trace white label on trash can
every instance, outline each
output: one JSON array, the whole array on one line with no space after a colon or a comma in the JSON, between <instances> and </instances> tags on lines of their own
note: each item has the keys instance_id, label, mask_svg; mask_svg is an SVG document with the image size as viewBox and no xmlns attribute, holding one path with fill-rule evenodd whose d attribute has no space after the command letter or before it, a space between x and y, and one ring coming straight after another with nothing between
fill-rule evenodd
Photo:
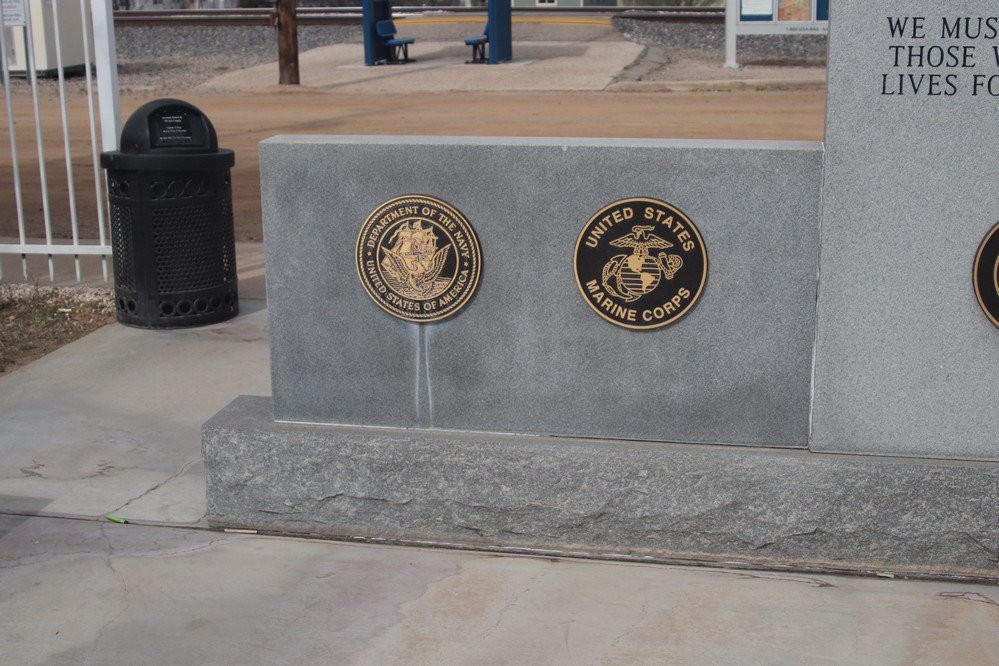
<instances>
[{"instance_id":1,"label":"white label on trash can","mask_svg":"<svg viewBox=\"0 0 999 666\"><path fill-rule=\"evenodd\" d=\"M24 0L2 0L3 27L24 27L26 24Z\"/></svg>"}]
</instances>

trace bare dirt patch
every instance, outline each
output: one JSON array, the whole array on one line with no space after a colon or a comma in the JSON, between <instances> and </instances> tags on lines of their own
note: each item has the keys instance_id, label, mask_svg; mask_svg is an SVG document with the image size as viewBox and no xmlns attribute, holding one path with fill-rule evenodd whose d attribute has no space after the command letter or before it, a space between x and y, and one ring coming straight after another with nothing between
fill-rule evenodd
<instances>
[{"instance_id":1,"label":"bare dirt patch","mask_svg":"<svg viewBox=\"0 0 999 666\"><path fill-rule=\"evenodd\" d=\"M0 375L9 372L38 358L115 320L112 295L108 289L39 287L32 285L0 285Z\"/></svg>"}]
</instances>

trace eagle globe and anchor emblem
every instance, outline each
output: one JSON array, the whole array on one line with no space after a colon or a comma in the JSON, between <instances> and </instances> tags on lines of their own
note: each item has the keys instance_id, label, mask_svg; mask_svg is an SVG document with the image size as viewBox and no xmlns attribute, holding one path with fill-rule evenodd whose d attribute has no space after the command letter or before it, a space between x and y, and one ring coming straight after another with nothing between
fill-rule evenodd
<instances>
[{"instance_id":1,"label":"eagle globe and anchor emblem","mask_svg":"<svg viewBox=\"0 0 999 666\"><path fill-rule=\"evenodd\" d=\"M380 308L396 317L409 321L425 323L441 320L454 314L467 304L475 292L481 274L481 253L476 234L467 219L457 208L438 198L425 195L407 195L386 201L372 212L363 224L357 239L356 252L357 272L364 289Z\"/></svg>"},{"instance_id":2,"label":"eagle globe and anchor emblem","mask_svg":"<svg viewBox=\"0 0 999 666\"><path fill-rule=\"evenodd\" d=\"M699 299L706 283L708 262L704 242L698 229L688 216L671 204L653 198L635 197L616 201L602 208L587 221L577 239L574 257L574 269L577 285L586 303L605 320L622 327L639 330L649 330L669 325L684 317Z\"/></svg>"},{"instance_id":3,"label":"eagle globe and anchor emblem","mask_svg":"<svg viewBox=\"0 0 999 666\"><path fill-rule=\"evenodd\" d=\"M666 280L672 280L683 264L682 257L676 254L667 254L661 251L654 255L650 250L665 250L675 246L652 232L656 227L649 225L635 225L629 234L610 241L611 246L633 249L631 253L615 255L603 266L601 282L609 293L630 303L655 290L664 276Z\"/></svg>"}]
</instances>

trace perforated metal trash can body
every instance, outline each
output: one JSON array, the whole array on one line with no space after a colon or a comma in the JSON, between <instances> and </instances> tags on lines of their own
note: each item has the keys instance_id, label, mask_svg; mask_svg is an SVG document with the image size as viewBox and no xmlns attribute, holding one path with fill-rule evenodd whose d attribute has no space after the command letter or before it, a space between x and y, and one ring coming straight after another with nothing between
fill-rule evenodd
<instances>
[{"instance_id":1,"label":"perforated metal trash can body","mask_svg":"<svg viewBox=\"0 0 999 666\"><path fill-rule=\"evenodd\" d=\"M234 163L234 152L218 148L214 126L197 108L179 100L165 99L148 103L132 114L122 131L121 149L100 156L107 172L118 321L147 329L198 325L226 320L238 314L238 302L230 170Z\"/></svg>"}]
</instances>

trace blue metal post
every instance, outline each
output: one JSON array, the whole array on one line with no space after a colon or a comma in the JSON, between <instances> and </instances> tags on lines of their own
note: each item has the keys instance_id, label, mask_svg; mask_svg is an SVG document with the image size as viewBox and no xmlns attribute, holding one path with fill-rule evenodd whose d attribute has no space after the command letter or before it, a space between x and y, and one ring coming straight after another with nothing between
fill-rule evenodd
<instances>
[{"instance_id":1,"label":"blue metal post","mask_svg":"<svg viewBox=\"0 0 999 666\"><path fill-rule=\"evenodd\" d=\"M829 0L817 0L816 11L816 17L815 17L817 21L825 21L829 20Z\"/></svg>"},{"instance_id":2,"label":"blue metal post","mask_svg":"<svg viewBox=\"0 0 999 666\"><path fill-rule=\"evenodd\" d=\"M364 53L365 65L372 66L378 62L386 59L388 54L382 39L377 35L376 26L377 21L392 19L392 10L391 3L387 0L362 0L362 23L364 39Z\"/></svg>"},{"instance_id":3,"label":"blue metal post","mask_svg":"<svg viewBox=\"0 0 999 666\"><path fill-rule=\"evenodd\" d=\"M511 0L488 0L488 32L489 64L496 64L500 62L512 60L512 21Z\"/></svg>"}]
</instances>

